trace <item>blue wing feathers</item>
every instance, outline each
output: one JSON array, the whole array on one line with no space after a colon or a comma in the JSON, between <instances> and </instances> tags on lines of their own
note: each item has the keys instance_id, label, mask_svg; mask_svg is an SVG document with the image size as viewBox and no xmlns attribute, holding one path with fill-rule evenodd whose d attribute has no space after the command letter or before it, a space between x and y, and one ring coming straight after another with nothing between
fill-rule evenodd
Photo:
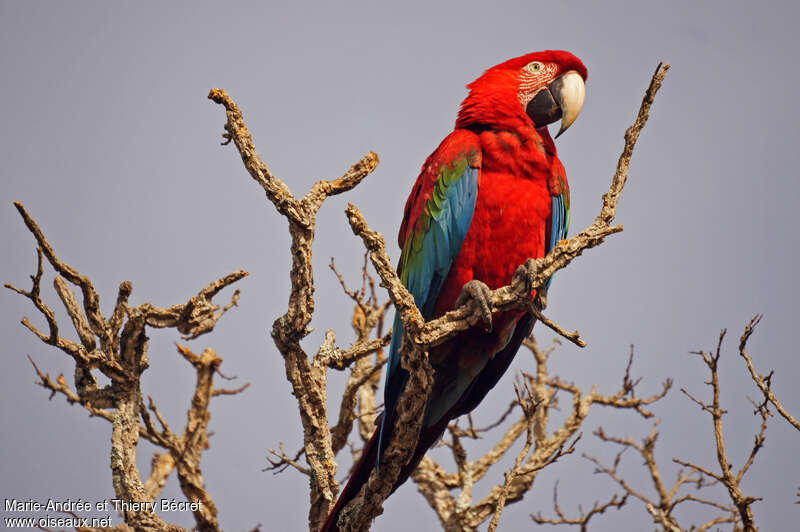
<instances>
[{"instance_id":1,"label":"blue wing feathers","mask_svg":"<svg viewBox=\"0 0 800 532\"><path fill-rule=\"evenodd\" d=\"M445 179L446 165L442 165L439 180L428 203L430 218L422 236L410 235L406 241L401 260L402 270L402 280L415 299L417 305L426 321L432 318L439 293L469 229L477 200L479 169L466 164L462 173L448 184ZM400 366L400 343L404 329L398 313L394 321L384 396L385 409L381 425L378 449L378 464L382 452L388 444L396 401L405 385L408 375Z\"/></svg>"},{"instance_id":2,"label":"blue wing feathers","mask_svg":"<svg viewBox=\"0 0 800 532\"><path fill-rule=\"evenodd\" d=\"M569 224L569 211L566 200L563 194L557 194L552 196L552 209L549 240L546 238L547 247L544 253L548 253L557 245L559 241L566 238ZM552 279L552 277L547 280L545 287L549 289Z\"/></svg>"},{"instance_id":3,"label":"blue wing feathers","mask_svg":"<svg viewBox=\"0 0 800 532\"><path fill-rule=\"evenodd\" d=\"M566 238L568 227L568 211L565 204L565 198L560 194L552 196L552 213L551 232L547 252L553 249L558 243L562 239Z\"/></svg>"},{"instance_id":4,"label":"blue wing feathers","mask_svg":"<svg viewBox=\"0 0 800 532\"><path fill-rule=\"evenodd\" d=\"M477 197L479 169L467 165L462 174L450 183L438 182L428 203L430 217L421 236L410 236L403 251L402 267L403 281L411 293L426 320L432 319L439 292L460 249L471 223ZM378 451L380 456L391 437L393 418L396 402L405 385L408 375L400 366L400 345L403 329L401 319L397 314L394 322L385 389L385 412L382 420ZM566 238L569 224L569 200L566 192L552 195L551 219L548 225L549 234L545 236L546 254L555 248L560 240ZM498 365L484 381L476 385L466 402L467 406L477 404L504 371L512 357L501 357L493 364ZM521 322L510 343L502 352L515 353L522 339L531 330L532 318L527 315ZM548 289L552 278L547 281Z\"/></svg>"}]
</instances>

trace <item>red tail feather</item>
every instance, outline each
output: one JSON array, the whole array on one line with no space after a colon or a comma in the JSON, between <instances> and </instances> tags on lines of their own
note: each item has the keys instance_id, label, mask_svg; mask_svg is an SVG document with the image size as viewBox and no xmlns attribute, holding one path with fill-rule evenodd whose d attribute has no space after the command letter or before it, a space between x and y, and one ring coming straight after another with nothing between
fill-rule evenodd
<instances>
[{"instance_id":1,"label":"red tail feather","mask_svg":"<svg viewBox=\"0 0 800 532\"><path fill-rule=\"evenodd\" d=\"M380 418L378 418L378 427L373 435L365 445L362 455L358 462L354 467L350 479L340 494L338 499L321 529L320 532L333 532L339 529L336 523L343 508L356 496L363 485L367 482L375 464L378 447L378 438L380 430ZM412 457L408 464L402 468L398 477L392 489L392 493L407 480L429 448L440 438L447 425L449 418L446 418L435 425L422 429L419 436L419 441Z\"/></svg>"}]
</instances>

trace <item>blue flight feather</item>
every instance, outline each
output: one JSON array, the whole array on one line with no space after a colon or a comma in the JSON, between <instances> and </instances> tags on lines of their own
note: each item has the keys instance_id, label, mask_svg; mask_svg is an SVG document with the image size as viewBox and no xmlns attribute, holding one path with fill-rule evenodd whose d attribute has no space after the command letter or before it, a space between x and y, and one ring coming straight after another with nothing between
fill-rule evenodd
<instances>
[{"instance_id":1,"label":"blue flight feather","mask_svg":"<svg viewBox=\"0 0 800 532\"><path fill-rule=\"evenodd\" d=\"M563 193L552 196L552 209L549 240L545 239L547 244L545 254L549 253L557 245L559 241L566 238L569 224L569 209L567 205L567 200ZM552 276L546 281L545 289L549 289L552 280Z\"/></svg>"},{"instance_id":2,"label":"blue flight feather","mask_svg":"<svg viewBox=\"0 0 800 532\"><path fill-rule=\"evenodd\" d=\"M466 164L462 173L448 183L447 170L451 170L459 163L467 163L463 157L449 165L443 164L432 196L428 201L426 211L430 217L429 224L421 238L413 233L406 238L401 261L402 267L401 277L406 287L415 298L415 302L426 320L432 319L436 301L454 260L458 254L471 224L477 198L479 169ZM389 441L385 436L400 394L409 375L400 367L400 345L403 334L403 326L398 312L395 317L387 371L384 398L384 410L379 437L377 465L380 461L380 455Z\"/></svg>"}]
</instances>

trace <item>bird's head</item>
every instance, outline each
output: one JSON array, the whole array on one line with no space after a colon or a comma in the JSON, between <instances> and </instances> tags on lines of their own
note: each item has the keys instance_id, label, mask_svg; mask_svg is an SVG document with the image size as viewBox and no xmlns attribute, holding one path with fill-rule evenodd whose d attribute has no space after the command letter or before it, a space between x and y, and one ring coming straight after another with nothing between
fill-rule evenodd
<instances>
[{"instance_id":1,"label":"bird's head","mask_svg":"<svg viewBox=\"0 0 800 532\"><path fill-rule=\"evenodd\" d=\"M587 71L580 59L567 51L545 51L532 53L506 61L487 70L483 75L466 87L471 91L462 104L456 124L457 127L518 127L532 124L535 128L540 129L561 119L561 127L556 137L562 133L575 121L583 106Z\"/></svg>"}]
</instances>

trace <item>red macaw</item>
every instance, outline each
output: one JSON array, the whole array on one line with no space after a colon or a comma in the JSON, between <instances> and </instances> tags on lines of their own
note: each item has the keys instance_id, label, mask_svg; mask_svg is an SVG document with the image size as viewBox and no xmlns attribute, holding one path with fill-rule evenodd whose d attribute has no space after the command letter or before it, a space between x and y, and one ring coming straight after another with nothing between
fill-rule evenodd
<instances>
[{"instance_id":1,"label":"red macaw","mask_svg":"<svg viewBox=\"0 0 800 532\"><path fill-rule=\"evenodd\" d=\"M426 321L437 317L473 298L481 308L485 323L466 330L429 352L434 377L415 454L399 477L393 491L406 480L431 445L439 439L451 420L474 409L505 372L521 344L533 327L534 319L530 313L514 311L490 314L488 292L510 283L516 271L528 258L541 258L566 236L569 220L569 190L565 173L546 125L561 119L560 135L576 120L584 101L587 70L578 58L566 51L543 51L514 58L491 68L467 87L470 91L460 108L454 129L426 161L405 206L404 218L399 233L401 280L415 298L416 303ZM355 495L377 465L395 430L396 404L409 375L400 365L400 342L404 328L398 314L395 318L384 393L385 407L380 426L362 452L362 456L321 531L333 530L340 511ZM547 288L534 295L542 303Z\"/></svg>"}]
</instances>

